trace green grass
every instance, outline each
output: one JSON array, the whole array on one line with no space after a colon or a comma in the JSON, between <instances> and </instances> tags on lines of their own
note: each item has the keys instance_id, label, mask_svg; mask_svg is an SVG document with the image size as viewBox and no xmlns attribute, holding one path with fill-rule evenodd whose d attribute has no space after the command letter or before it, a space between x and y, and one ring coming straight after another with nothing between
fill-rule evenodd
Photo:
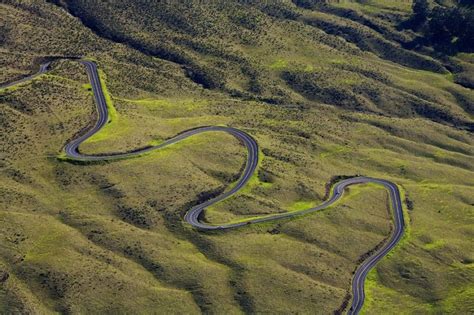
<instances>
[{"instance_id":1,"label":"green grass","mask_svg":"<svg viewBox=\"0 0 474 315\"><path fill-rule=\"evenodd\" d=\"M431 243L425 244L423 248L428 250L432 250L441 248L445 246L446 242L447 241L441 240L437 240Z\"/></svg>"},{"instance_id":2,"label":"green grass","mask_svg":"<svg viewBox=\"0 0 474 315\"><path fill-rule=\"evenodd\" d=\"M394 38L410 39L411 33L395 31L394 19L405 16L410 4L381 1L344 4L386 30L380 34L357 21L326 11L298 9L288 1L288 11L278 11L263 2L165 6L161 3L136 2L125 9L117 2L67 2L79 7L77 20L50 3L25 3L18 7L2 3L7 28L5 45L0 52L6 66L1 79L27 72L35 57L77 53L90 55L101 67L101 84L106 85L111 122L80 150L86 153L122 152L157 143L187 129L205 125L224 125L244 129L257 139L261 150L258 171L243 191L205 211L208 222L234 222L287 211L300 211L323 201L327 183L333 176L358 174L389 179L413 202L413 210L404 209L407 226L402 243L371 272L367 285L366 313L468 313L472 297L472 254L473 134L461 129L473 118L465 111L473 93L455 83L459 75L432 73L418 64L393 60L393 55L408 56L401 48L389 49L390 56L383 56L383 40L396 45ZM360 256L372 249L391 232L386 191L378 185L352 186L340 201L326 210L288 220L253 225L225 232L199 233L182 221L183 215L195 202L232 186L245 160L245 151L239 142L225 133L207 133L137 158L108 162L75 164L53 158L69 140L91 123L94 107L84 67L72 61L58 61L45 77L0 95L0 143L3 149L0 179L0 268L11 275L0 290L0 308L19 313L163 312L168 313L289 313L333 312L341 306ZM79 21L85 11L88 21L96 19L105 28L92 31ZM203 88L199 79L222 81L223 85L213 89ZM118 44L99 35L129 35ZM470 56L460 55L453 62L471 63ZM301 79L302 88L287 78L287 73ZM282 17L282 12L303 14L295 18ZM165 59L178 54L180 58L171 62ZM357 42L349 33L361 36ZM356 48L362 41L368 48Z\"/></svg>"},{"instance_id":3,"label":"green grass","mask_svg":"<svg viewBox=\"0 0 474 315\"><path fill-rule=\"evenodd\" d=\"M339 1L334 3L335 6L359 10L366 14L370 14L391 13L396 12L407 13L411 12L412 8L412 1L400 1L380 0L358 1L345 0L343 1Z\"/></svg>"},{"instance_id":4,"label":"green grass","mask_svg":"<svg viewBox=\"0 0 474 315\"><path fill-rule=\"evenodd\" d=\"M82 87L84 89L88 91L92 91L92 87L90 83L85 83L87 84L83 84Z\"/></svg>"},{"instance_id":5,"label":"green grass","mask_svg":"<svg viewBox=\"0 0 474 315\"><path fill-rule=\"evenodd\" d=\"M283 59L278 59L270 65L270 69L278 70L283 69L285 69L288 65L287 61Z\"/></svg>"},{"instance_id":6,"label":"green grass","mask_svg":"<svg viewBox=\"0 0 474 315\"><path fill-rule=\"evenodd\" d=\"M19 85L16 85L8 87L4 88L1 88L0 91L3 93L14 91L18 89L19 87Z\"/></svg>"},{"instance_id":7,"label":"green grass","mask_svg":"<svg viewBox=\"0 0 474 315\"><path fill-rule=\"evenodd\" d=\"M125 135L127 132L127 118L120 122L118 121L122 119L115 108L112 98L110 94L107 89L105 81L106 80L105 75L102 70L99 70L99 75L101 87L103 91L106 102L108 114L108 120L106 124L95 134L91 137L87 139L85 143L90 143L99 142L111 138L118 138L122 135ZM89 88L86 84L83 88Z\"/></svg>"},{"instance_id":8,"label":"green grass","mask_svg":"<svg viewBox=\"0 0 474 315\"><path fill-rule=\"evenodd\" d=\"M314 207L315 205L314 201L297 201L287 206L287 209L290 211L299 211L308 209Z\"/></svg>"},{"instance_id":9,"label":"green grass","mask_svg":"<svg viewBox=\"0 0 474 315\"><path fill-rule=\"evenodd\" d=\"M422 313L429 314L434 313L434 307L430 304L425 304L415 299L408 295L405 295L380 285L376 270L372 270L368 275L366 281L365 289L367 293L363 309L361 314L378 314L383 311L386 314L403 314ZM389 298L397 300L398 309L394 308L395 305L383 303Z\"/></svg>"}]
</instances>

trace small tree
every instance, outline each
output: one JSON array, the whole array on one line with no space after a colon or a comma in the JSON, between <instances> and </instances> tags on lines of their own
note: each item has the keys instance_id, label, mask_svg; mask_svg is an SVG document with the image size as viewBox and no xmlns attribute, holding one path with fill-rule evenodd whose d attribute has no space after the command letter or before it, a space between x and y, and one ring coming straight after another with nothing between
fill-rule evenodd
<instances>
[{"instance_id":1,"label":"small tree","mask_svg":"<svg viewBox=\"0 0 474 315\"><path fill-rule=\"evenodd\" d=\"M430 9L429 4L427 0L415 0L413 3L412 9L413 11L413 15L411 19L413 29L417 29L421 27L427 20L427 19L430 14Z\"/></svg>"},{"instance_id":2,"label":"small tree","mask_svg":"<svg viewBox=\"0 0 474 315\"><path fill-rule=\"evenodd\" d=\"M458 46L461 51L470 52L470 53L474 52L474 6L473 9L462 9L464 16L463 24L461 25L459 35L459 42Z\"/></svg>"}]
</instances>

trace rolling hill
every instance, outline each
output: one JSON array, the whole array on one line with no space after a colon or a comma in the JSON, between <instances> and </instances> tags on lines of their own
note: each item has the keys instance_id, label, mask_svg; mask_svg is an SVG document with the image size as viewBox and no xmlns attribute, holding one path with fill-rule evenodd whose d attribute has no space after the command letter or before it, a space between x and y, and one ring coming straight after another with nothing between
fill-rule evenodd
<instances>
[{"instance_id":1,"label":"rolling hill","mask_svg":"<svg viewBox=\"0 0 474 315\"><path fill-rule=\"evenodd\" d=\"M471 45L446 44L460 49L450 52L434 41L430 27L435 15L414 28L412 2L379 0L324 2L312 0L256 1L100 1L78 0L31 1L7 0L0 3L1 82L8 83L36 72L42 62L51 61L49 72L0 91L0 313L322 313L347 312L353 271L393 230L387 192L374 183L350 187L341 201L321 212L283 221L254 224L230 231L200 232L183 222L183 215L194 205L229 189L237 179L245 161L245 152L237 139L222 133L200 134L174 145L137 158L95 163L71 163L62 159L65 144L92 126L98 117L87 73L73 58L85 58L97 64L111 119L106 126L80 146L81 153L92 154L129 151L160 143L188 129L210 125L230 126L250 133L260 145L258 171L238 194L205 210L203 221L217 225L262 215L301 210L324 202L335 180L357 174L382 178L397 183L403 195L406 229L401 243L368 274L363 312L368 314L431 313L467 314L474 311L473 231L474 221L474 56ZM462 5L448 1L429 2L432 12Z\"/></svg>"}]
</instances>

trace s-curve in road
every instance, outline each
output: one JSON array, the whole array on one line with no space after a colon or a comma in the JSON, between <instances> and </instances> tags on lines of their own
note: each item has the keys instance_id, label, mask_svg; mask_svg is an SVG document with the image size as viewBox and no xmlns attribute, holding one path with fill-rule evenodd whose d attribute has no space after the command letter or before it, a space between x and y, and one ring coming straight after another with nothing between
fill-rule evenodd
<instances>
[{"instance_id":1,"label":"s-curve in road","mask_svg":"<svg viewBox=\"0 0 474 315\"><path fill-rule=\"evenodd\" d=\"M362 307L364 302L364 284L368 273L379 261L393 249L402 237L404 230L404 218L400 193L397 185L387 180L360 176L347 179L340 181L335 184L327 201L316 207L300 211L264 216L241 222L218 225L212 225L200 221L200 216L206 208L235 194L247 183L254 173L258 165L259 151L258 145L254 138L244 131L232 127L216 126L205 126L185 131L173 137L158 145L139 148L132 152L114 153L95 155L89 155L81 153L79 148L82 143L100 130L108 121L108 107L98 72L96 64L88 60L78 60L86 69L93 92L98 114L98 118L94 126L65 145L66 158L72 161L106 161L134 157L151 151L163 148L197 134L208 132L225 132L237 138L245 147L247 151L247 157L244 168L237 182L232 188L217 196L193 207L185 214L184 220L191 225L201 231L210 230L225 230L253 224L291 218L319 211L328 208L343 196L346 187L357 184L372 183L384 186L388 191L393 212L394 228L388 240L361 263L356 270L352 282L352 304L347 314L358 314ZM46 63L40 66L40 71L36 74L12 83L1 86L3 88L27 81L44 73L48 70L50 63Z\"/></svg>"}]
</instances>

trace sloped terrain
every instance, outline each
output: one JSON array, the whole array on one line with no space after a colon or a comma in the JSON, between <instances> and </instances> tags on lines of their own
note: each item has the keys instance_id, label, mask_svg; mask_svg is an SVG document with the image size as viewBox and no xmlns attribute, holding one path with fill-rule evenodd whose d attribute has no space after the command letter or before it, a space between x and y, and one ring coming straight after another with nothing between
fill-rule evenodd
<instances>
[{"instance_id":1,"label":"sloped terrain","mask_svg":"<svg viewBox=\"0 0 474 315\"><path fill-rule=\"evenodd\" d=\"M246 130L258 140L263 158L255 177L243 192L206 211L204 219L215 224L262 214L296 210L320 203L327 195L327 184L334 176L361 174L391 179L404 190L408 225L403 243L369 275L365 313L472 312L473 290L472 212L474 203L473 112L474 93L468 86L472 64L472 53L443 58L422 49L412 50L405 48L418 35L396 27L410 15L411 5L395 5L388 1L354 2L322 6L313 1L300 1L190 4L142 1L56 1L4 1L1 5L1 82L8 82L33 72L41 61L56 56L83 56L97 61L116 113L111 123L80 149L84 152L95 153L130 150L165 139L196 126L222 124ZM76 165L56 159L65 143L95 120L93 100L85 71L76 62L54 60L49 73L15 87L0 91L1 162L0 199L0 304L3 312L62 313L243 313L306 313L343 311L353 271L362 258L389 235L391 226L386 193L379 186L352 187L344 200L326 211L293 220L251 226L227 232L199 233L182 222L183 215L191 205L229 187L235 180L245 158L241 145L230 136L218 134L196 136L170 148L143 157L109 163ZM455 73L453 63L464 69Z\"/></svg>"}]
</instances>

